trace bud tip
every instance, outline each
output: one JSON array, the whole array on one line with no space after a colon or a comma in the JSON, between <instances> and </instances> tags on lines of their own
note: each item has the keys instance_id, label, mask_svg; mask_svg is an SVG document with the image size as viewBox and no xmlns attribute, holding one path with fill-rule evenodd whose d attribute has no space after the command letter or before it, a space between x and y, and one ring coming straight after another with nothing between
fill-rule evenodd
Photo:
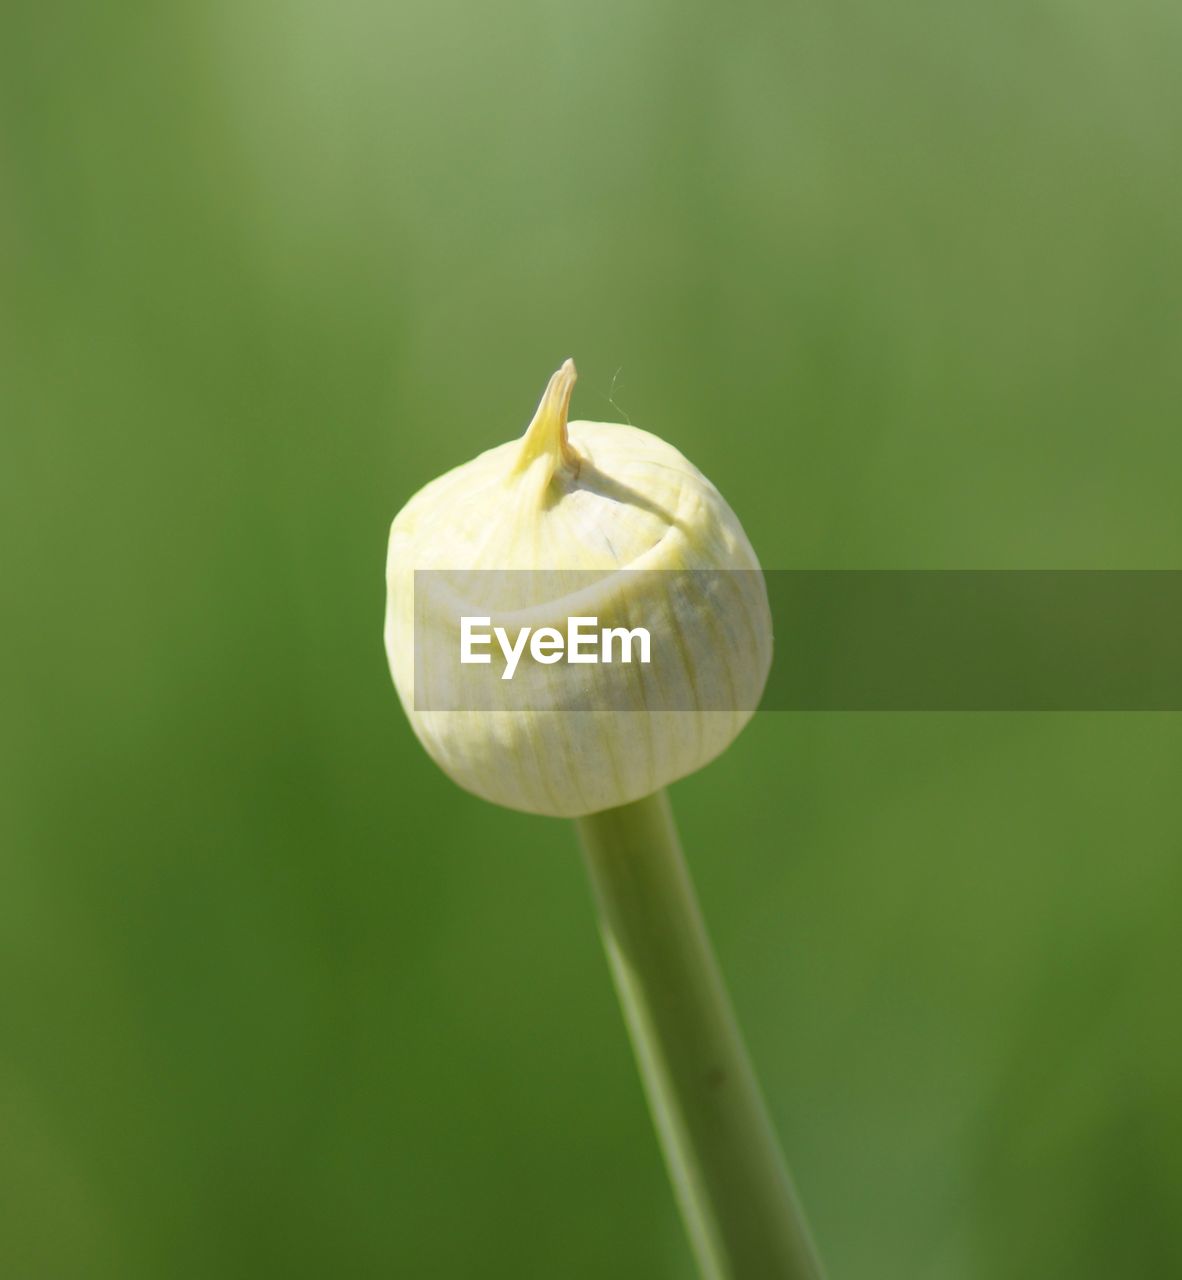
<instances>
[{"instance_id":1,"label":"bud tip","mask_svg":"<svg viewBox=\"0 0 1182 1280\"><path fill-rule=\"evenodd\" d=\"M577 465L577 456L569 441L567 430L568 410L572 391L578 375L573 359L568 358L551 377L535 414L521 441L521 447L514 470L522 471L539 457L548 457L551 462L551 472L561 464Z\"/></svg>"}]
</instances>

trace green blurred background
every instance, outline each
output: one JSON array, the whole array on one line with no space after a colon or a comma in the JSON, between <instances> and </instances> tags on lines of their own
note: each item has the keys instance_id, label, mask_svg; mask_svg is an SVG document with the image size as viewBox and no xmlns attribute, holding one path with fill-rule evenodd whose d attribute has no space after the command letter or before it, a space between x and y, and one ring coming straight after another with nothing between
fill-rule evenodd
<instances>
[{"instance_id":1,"label":"green blurred background","mask_svg":"<svg viewBox=\"0 0 1182 1280\"><path fill-rule=\"evenodd\" d=\"M573 834L565 824L495 810L455 790L417 748L390 687L380 641L386 528L422 482L521 430L560 358L578 359L577 417L633 420L681 447L724 490L769 568L1179 567L1182 370L1182 12L1175 0L741 4L249 2L46 4L7 0L0 21L0 522L4 548L0 678L0 1275L13 1280L207 1280L211 1277L689 1277L692 1273L600 949ZM686 843L735 999L833 1279L972 1280L1176 1275L1182 1253L1182 787L1182 721L1173 715L766 715L713 767L673 789Z\"/></svg>"}]
</instances>

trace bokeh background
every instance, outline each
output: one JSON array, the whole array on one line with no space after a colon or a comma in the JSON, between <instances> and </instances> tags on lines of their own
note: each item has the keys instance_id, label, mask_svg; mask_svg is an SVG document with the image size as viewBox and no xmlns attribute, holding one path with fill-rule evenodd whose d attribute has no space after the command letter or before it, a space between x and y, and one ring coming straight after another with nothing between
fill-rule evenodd
<instances>
[{"instance_id":1,"label":"bokeh background","mask_svg":"<svg viewBox=\"0 0 1182 1280\"><path fill-rule=\"evenodd\" d=\"M7 0L0 21L0 1273L15 1280L207 1280L211 1277L690 1277L691 1269L612 993L570 827L492 809L456 790L418 750L389 685L380 642L385 532L397 508L427 479L522 430L553 367L577 357L576 416L633 420L680 446L732 500L766 566L787 568L1180 567L1182 446L1182 10L1174 0L776 4L209 0L53 5ZM1182 786L1182 721L1172 715L765 715L718 764L675 788L674 800L722 961L832 1276L890 1280L1166 1276L1182 1258Z\"/></svg>"}]
</instances>

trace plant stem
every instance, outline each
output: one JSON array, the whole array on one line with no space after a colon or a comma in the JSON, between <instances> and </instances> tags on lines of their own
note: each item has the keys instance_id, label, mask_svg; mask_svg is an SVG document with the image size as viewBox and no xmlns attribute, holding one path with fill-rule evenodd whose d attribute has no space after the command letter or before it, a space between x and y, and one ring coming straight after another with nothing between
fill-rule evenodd
<instances>
[{"instance_id":1,"label":"plant stem","mask_svg":"<svg viewBox=\"0 0 1182 1280\"><path fill-rule=\"evenodd\" d=\"M821 1280L823 1273L738 1028L698 906L666 795L663 791L640 801L576 820L598 906L602 936L675 1193L703 1276L710 1280Z\"/></svg>"}]
</instances>

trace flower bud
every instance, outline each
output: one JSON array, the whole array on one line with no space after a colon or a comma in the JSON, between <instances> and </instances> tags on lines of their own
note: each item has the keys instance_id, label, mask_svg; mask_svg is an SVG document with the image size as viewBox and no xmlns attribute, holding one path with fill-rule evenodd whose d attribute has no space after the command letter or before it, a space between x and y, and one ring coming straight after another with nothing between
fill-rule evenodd
<instances>
[{"instance_id":1,"label":"flower bud","mask_svg":"<svg viewBox=\"0 0 1182 1280\"><path fill-rule=\"evenodd\" d=\"M735 514L710 482L671 445L634 426L566 420L576 370L568 359L553 377L523 438L498 446L427 484L392 521L387 562L386 649L395 686L415 732L432 758L457 784L495 803L534 813L574 817L634 801L707 764L730 744L753 714L766 681L772 653L771 618L759 562ZM520 641L518 664L507 679L494 663L461 669L456 664L473 619L510 637L552 626L558 634L579 618L652 636L648 664L556 658ZM501 658L490 638L483 652Z\"/></svg>"}]
</instances>

